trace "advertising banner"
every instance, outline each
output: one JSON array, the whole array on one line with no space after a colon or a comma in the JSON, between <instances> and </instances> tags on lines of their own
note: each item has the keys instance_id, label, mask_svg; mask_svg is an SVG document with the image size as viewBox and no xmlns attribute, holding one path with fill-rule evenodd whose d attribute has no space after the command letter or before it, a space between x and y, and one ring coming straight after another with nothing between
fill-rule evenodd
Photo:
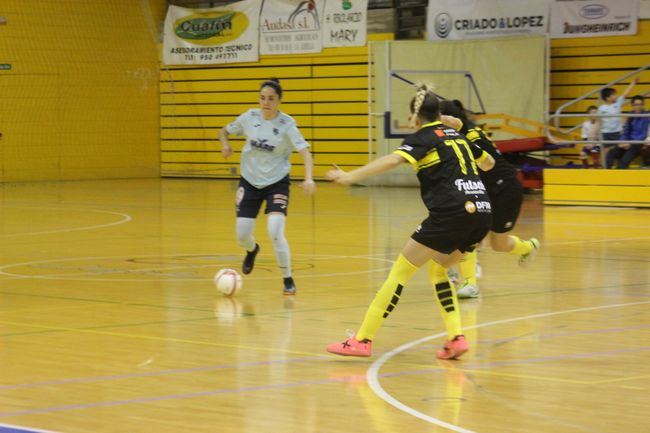
<instances>
[{"instance_id":1,"label":"advertising banner","mask_svg":"<svg viewBox=\"0 0 650 433\"><path fill-rule=\"evenodd\" d=\"M164 25L163 54L163 63L169 65L213 64L241 62L256 62L259 57L259 19L261 2L257 0L244 0L227 6L208 9L190 9L174 6L169 6Z\"/></svg>"}]
</instances>

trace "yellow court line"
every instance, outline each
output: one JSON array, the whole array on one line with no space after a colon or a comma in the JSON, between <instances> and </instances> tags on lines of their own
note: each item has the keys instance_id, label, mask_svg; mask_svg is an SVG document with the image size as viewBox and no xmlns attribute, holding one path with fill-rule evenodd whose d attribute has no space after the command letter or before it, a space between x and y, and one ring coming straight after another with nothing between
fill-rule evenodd
<instances>
[{"instance_id":1,"label":"yellow court line","mask_svg":"<svg viewBox=\"0 0 650 433\"><path fill-rule=\"evenodd\" d=\"M72 328L49 326L7 321L0 321L0 324L19 326L62 331L121 337L148 340L192 344L216 347L222 347L238 349L243 349L268 352L274 352L279 353L313 357L314 356L321 356L325 357L326 355L304 352L281 349L259 347L238 345L234 344L216 343L197 340L191 340L141 335L130 334L114 332Z\"/></svg>"},{"instance_id":2,"label":"yellow court line","mask_svg":"<svg viewBox=\"0 0 650 433\"><path fill-rule=\"evenodd\" d=\"M639 376L633 376L620 378L591 381L590 384L599 384L612 383L631 380L641 379L645 379L650 378L650 375L643 375Z\"/></svg>"},{"instance_id":3,"label":"yellow court line","mask_svg":"<svg viewBox=\"0 0 650 433\"><path fill-rule=\"evenodd\" d=\"M647 388L633 386L625 385L620 386L625 389L640 390L644 390Z\"/></svg>"},{"instance_id":4,"label":"yellow court line","mask_svg":"<svg viewBox=\"0 0 650 433\"><path fill-rule=\"evenodd\" d=\"M59 307L50 306L52 307L34 308L35 307L29 308L9 309L5 310L0 309L0 314L4 314L25 313L25 312L30 313L37 313L51 311L63 310L74 309L87 308L89 305L76 305L72 306L68 305L69 306L57 306ZM112 306L122 306L122 304L109 304Z\"/></svg>"}]
</instances>

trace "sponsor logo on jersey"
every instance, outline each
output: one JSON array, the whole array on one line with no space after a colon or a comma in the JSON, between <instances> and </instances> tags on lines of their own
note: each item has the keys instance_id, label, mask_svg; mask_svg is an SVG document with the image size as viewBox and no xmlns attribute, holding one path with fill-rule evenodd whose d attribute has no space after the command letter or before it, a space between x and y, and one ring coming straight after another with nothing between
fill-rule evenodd
<instances>
[{"instance_id":1,"label":"sponsor logo on jersey","mask_svg":"<svg viewBox=\"0 0 650 433\"><path fill-rule=\"evenodd\" d=\"M272 152L274 151L275 147L270 144L269 144L267 139L261 139L257 140L250 140L250 145L253 147L258 149L267 151Z\"/></svg>"},{"instance_id":2,"label":"sponsor logo on jersey","mask_svg":"<svg viewBox=\"0 0 650 433\"><path fill-rule=\"evenodd\" d=\"M465 204L465 208L468 213L472 214L477 211L481 213L491 213L491 206L490 202L484 201L479 201L473 202L468 200Z\"/></svg>"},{"instance_id":3,"label":"sponsor logo on jersey","mask_svg":"<svg viewBox=\"0 0 650 433\"><path fill-rule=\"evenodd\" d=\"M464 191L466 195L484 194L486 190L484 184L480 181L465 180L461 179L455 179L455 185L459 191Z\"/></svg>"}]
</instances>

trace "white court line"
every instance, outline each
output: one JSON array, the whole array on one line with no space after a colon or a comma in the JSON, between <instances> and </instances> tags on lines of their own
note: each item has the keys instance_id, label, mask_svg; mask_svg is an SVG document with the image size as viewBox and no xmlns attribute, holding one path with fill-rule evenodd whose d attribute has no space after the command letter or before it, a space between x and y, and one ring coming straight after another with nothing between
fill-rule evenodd
<instances>
[{"instance_id":1,"label":"white court line","mask_svg":"<svg viewBox=\"0 0 650 433\"><path fill-rule=\"evenodd\" d=\"M95 209L65 208L37 207L13 207L16 208L23 209L46 210L73 211L91 212L115 215L122 217L119 221L103 224L63 229L44 231L5 234L0 234L0 238L48 234L61 233L77 231L89 230L108 227L125 223L133 219L130 215L118 212L107 211Z\"/></svg>"},{"instance_id":2,"label":"white court line","mask_svg":"<svg viewBox=\"0 0 650 433\"><path fill-rule=\"evenodd\" d=\"M59 433L50 430L46 430L31 428L32 427L19 426L10 424L0 423L0 429L5 428L13 429L17 431L21 431L25 433Z\"/></svg>"},{"instance_id":3,"label":"white court line","mask_svg":"<svg viewBox=\"0 0 650 433\"><path fill-rule=\"evenodd\" d=\"M466 429L443 421L437 418L427 415L408 406L398 400L385 391L379 382L378 373L383 364L396 355L422 343L426 342L430 340L446 336L447 332L443 332L431 336L422 338L405 344L385 353L372 364L367 371L366 375L366 379L371 389L377 396L401 411L432 424L440 426L459 433L476 433L475 431ZM507 323L530 319L534 319L572 313L598 310L646 304L650 304L650 301L640 301L638 302L613 304L560 311L536 314L513 318L494 321L467 327L464 329L474 329Z\"/></svg>"}]
</instances>

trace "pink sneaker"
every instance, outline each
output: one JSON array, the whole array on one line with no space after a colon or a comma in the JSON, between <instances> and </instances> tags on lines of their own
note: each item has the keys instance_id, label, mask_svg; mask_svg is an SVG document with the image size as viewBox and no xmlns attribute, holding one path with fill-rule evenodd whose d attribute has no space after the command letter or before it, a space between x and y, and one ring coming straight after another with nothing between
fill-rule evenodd
<instances>
[{"instance_id":1,"label":"pink sneaker","mask_svg":"<svg viewBox=\"0 0 650 433\"><path fill-rule=\"evenodd\" d=\"M458 335L452 340L447 340L444 345L443 349L437 351L437 358L442 359L456 359L469 350L468 344L464 336L465 335Z\"/></svg>"},{"instance_id":2,"label":"pink sneaker","mask_svg":"<svg viewBox=\"0 0 650 433\"><path fill-rule=\"evenodd\" d=\"M368 340L360 341L356 340L354 336L352 336L342 343L334 343L327 346L326 349L328 352L344 356L352 356L367 357L371 356L372 342Z\"/></svg>"}]
</instances>

